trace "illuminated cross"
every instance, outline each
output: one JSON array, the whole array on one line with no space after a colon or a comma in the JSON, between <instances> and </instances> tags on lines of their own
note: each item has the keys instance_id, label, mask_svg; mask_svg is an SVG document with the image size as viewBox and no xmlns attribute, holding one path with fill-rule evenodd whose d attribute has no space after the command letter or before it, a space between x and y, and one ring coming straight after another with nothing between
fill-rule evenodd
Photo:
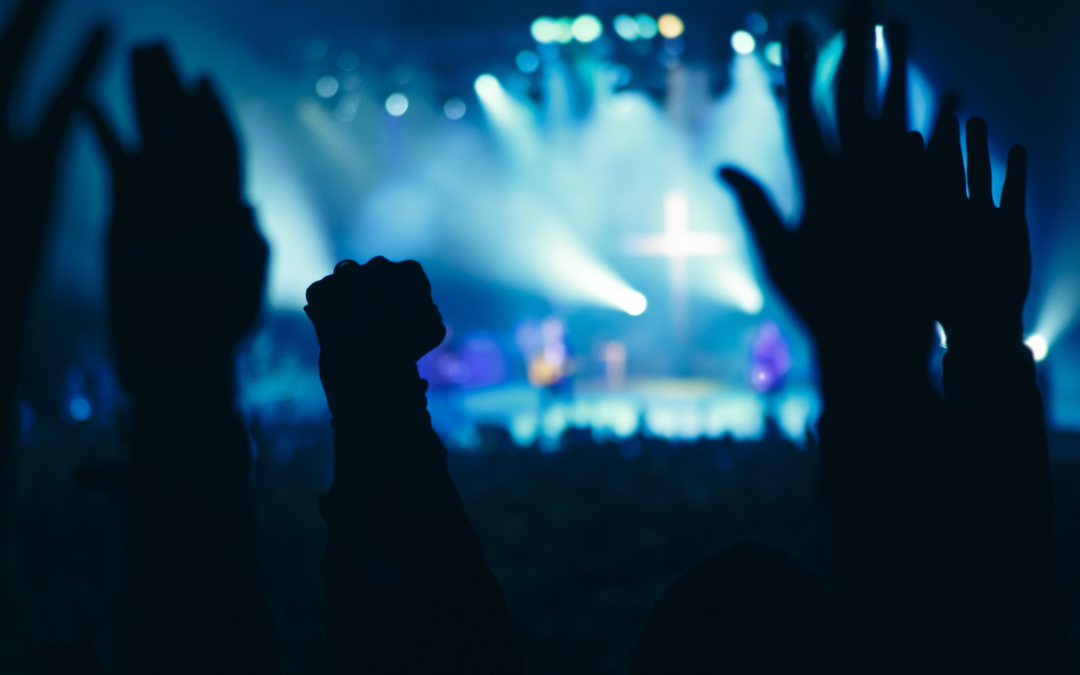
<instances>
[{"instance_id":1,"label":"illuminated cross","mask_svg":"<svg viewBox=\"0 0 1080 675\"><path fill-rule=\"evenodd\" d=\"M627 242L627 250L635 255L668 256L673 329L677 339L681 342L687 338L689 319L688 284L688 271L687 260L691 257L712 256L727 252L731 247L730 241L721 235L709 232L688 231L688 202L685 194L678 190L672 190L665 196L665 230L663 234L634 237Z\"/></svg>"}]
</instances>

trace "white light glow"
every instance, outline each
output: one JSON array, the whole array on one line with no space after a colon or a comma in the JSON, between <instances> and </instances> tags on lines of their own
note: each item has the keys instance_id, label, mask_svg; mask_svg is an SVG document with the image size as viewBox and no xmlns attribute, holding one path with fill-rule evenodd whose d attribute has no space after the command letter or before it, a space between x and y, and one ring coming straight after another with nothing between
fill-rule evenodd
<instances>
[{"instance_id":1,"label":"white light glow","mask_svg":"<svg viewBox=\"0 0 1080 675\"><path fill-rule=\"evenodd\" d=\"M624 40L631 41L638 39L639 35L638 23L631 17L627 15L619 15L614 18L613 26L616 33Z\"/></svg>"},{"instance_id":2,"label":"white light glow","mask_svg":"<svg viewBox=\"0 0 1080 675\"><path fill-rule=\"evenodd\" d=\"M549 43L554 41L556 32L554 25L554 20L549 17L542 17L537 19L532 23L530 31L533 38L539 43L544 44Z\"/></svg>"},{"instance_id":3,"label":"white light glow","mask_svg":"<svg viewBox=\"0 0 1080 675\"><path fill-rule=\"evenodd\" d=\"M1035 333L1044 337L1050 347L1071 327L1080 311L1080 274L1074 273L1068 273L1058 277L1053 281L1042 302L1035 327Z\"/></svg>"},{"instance_id":4,"label":"white light glow","mask_svg":"<svg viewBox=\"0 0 1080 675\"><path fill-rule=\"evenodd\" d=\"M478 96L482 100L490 100L502 94L502 88L497 78L490 74L482 74L474 81L474 88Z\"/></svg>"},{"instance_id":5,"label":"white light glow","mask_svg":"<svg viewBox=\"0 0 1080 675\"><path fill-rule=\"evenodd\" d=\"M944 328L940 322L935 322L935 326L939 341L940 348L947 349L947 335Z\"/></svg>"},{"instance_id":6,"label":"white light glow","mask_svg":"<svg viewBox=\"0 0 1080 675\"><path fill-rule=\"evenodd\" d=\"M884 51L886 47L885 43L884 28L882 25L875 25L875 43L876 49Z\"/></svg>"},{"instance_id":7,"label":"white light glow","mask_svg":"<svg viewBox=\"0 0 1080 675\"><path fill-rule=\"evenodd\" d=\"M750 54L754 51L756 44L754 37L748 32L744 30L740 30L733 33L731 39L731 46L736 52L742 55Z\"/></svg>"},{"instance_id":8,"label":"white light glow","mask_svg":"<svg viewBox=\"0 0 1080 675\"><path fill-rule=\"evenodd\" d=\"M572 28L573 20L567 17L556 19L553 23L553 41L560 44L568 44L574 37Z\"/></svg>"},{"instance_id":9,"label":"white light glow","mask_svg":"<svg viewBox=\"0 0 1080 675\"><path fill-rule=\"evenodd\" d=\"M581 43L589 43L594 41L602 35L603 29L602 23L594 16L590 14L585 14L578 17L573 22L571 26L572 36Z\"/></svg>"},{"instance_id":10,"label":"white light glow","mask_svg":"<svg viewBox=\"0 0 1080 675\"><path fill-rule=\"evenodd\" d=\"M1035 361L1038 362L1045 360L1049 350L1049 345L1045 337L1037 333L1030 336L1025 343L1031 351Z\"/></svg>"},{"instance_id":11,"label":"white light glow","mask_svg":"<svg viewBox=\"0 0 1080 675\"><path fill-rule=\"evenodd\" d=\"M390 115L397 117L404 115L408 108L409 103L407 97L401 93L394 93L387 98L385 104L385 108Z\"/></svg>"}]
</instances>

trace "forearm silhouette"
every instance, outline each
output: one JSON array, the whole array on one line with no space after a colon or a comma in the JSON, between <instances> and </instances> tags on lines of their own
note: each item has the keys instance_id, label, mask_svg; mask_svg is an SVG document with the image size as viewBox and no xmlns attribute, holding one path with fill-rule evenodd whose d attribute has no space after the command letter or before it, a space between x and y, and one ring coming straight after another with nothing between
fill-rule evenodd
<instances>
[{"instance_id":1,"label":"forearm silhouette","mask_svg":"<svg viewBox=\"0 0 1080 675\"><path fill-rule=\"evenodd\" d=\"M329 535L322 566L326 595L329 673L523 673L511 616L446 467L446 451L432 427L426 407L426 382L419 377L415 361L442 342L446 330L431 298L430 285L420 265L412 261L392 263L379 256L363 266L349 260L339 263L334 273L308 288L306 311L315 328L321 349L319 368L333 420L335 443L333 485L318 501Z\"/></svg>"},{"instance_id":2,"label":"forearm silhouette","mask_svg":"<svg viewBox=\"0 0 1080 675\"><path fill-rule=\"evenodd\" d=\"M824 146L810 102L810 77L816 57L802 26L790 29L786 66L789 123L804 182L805 212L797 230L787 230L757 183L728 167L721 174L738 194L772 280L815 336L825 411L819 424L823 491L832 517L836 564L840 579L848 669L855 672L983 672L1022 657L1047 673L1046 641L1035 639L1034 630L1048 629L1047 597L1049 474L1030 358L1021 353L1019 311L1026 293L1026 272L987 258L984 274L1025 279L1023 288L978 285L944 233L961 222L955 183L959 141L950 103L944 106L928 150L918 132L906 132L906 34L901 24L888 26L890 76L880 117L868 116L866 83L873 28L866 5L856 3L848 12L837 94L840 152L833 156ZM935 319L942 319L962 344L946 359L944 403L932 392L927 369ZM1007 304L1004 328L997 313L961 311L974 296L951 297L974 285L992 296L989 305ZM989 161L975 160L973 196L989 198ZM1027 472L1014 477L996 469L989 483L986 466L1005 466L993 456L1011 457ZM1016 626L1036 622L1002 643L1002 625ZM1031 582L1039 597L1026 605L1018 600ZM1038 578L1007 576L1005 569L1039 573ZM1022 178L1006 192L1023 194ZM987 415L995 415L994 426L980 426ZM960 159L959 194L963 194L963 167ZM986 387L986 372L1000 386ZM981 597L992 589L998 601ZM994 619L985 612L997 602Z\"/></svg>"},{"instance_id":3,"label":"forearm silhouette","mask_svg":"<svg viewBox=\"0 0 1080 675\"><path fill-rule=\"evenodd\" d=\"M128 657L132 673L272 673L277 671L269 620L255 560L253 519L250 489L251 445L234 406L234 358L238 342L256 320L262 298L267 252L249 208L242 203L239 148L223 109L206 78L189 91L182 85L164 47L160 45L132 52L132 78L141 145L137 151L125 150L99 109L86 103L113 174L113 214L108 243L108 283L110 316L118 375L133 404L130 472L134 556L132 585L136 616Z\"/></svg>"},{"instance_id":4,"label":"forearm silhouette","mask_svg":"<svg viewBox=\"0 0 1080 675\"><path fill-rule=\"evenodd\" d=\"M8 118L15 84L26 64L33 38L51 3L47 0L26 0L17 6L0 39L0 493L5 486L11 447L18 432L15 397L20 375L20 357L26 324L27 303L40 265L55 187L61 147L71 118L81 96L96 68L106 40L106 33L100 29L92 33L64 82L45 110L35 132L27 136L19 135L10 128Z\"/></svg>"}]
</instances>

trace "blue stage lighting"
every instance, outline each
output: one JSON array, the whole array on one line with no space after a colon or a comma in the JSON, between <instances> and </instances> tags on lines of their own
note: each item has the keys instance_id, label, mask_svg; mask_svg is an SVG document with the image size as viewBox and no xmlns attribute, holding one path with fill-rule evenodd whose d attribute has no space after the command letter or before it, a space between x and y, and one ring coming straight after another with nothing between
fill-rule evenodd
<instances>
[{"instance_id":1,"label":"blue stage lighting","mask_svg":"<svg viewBox=\"0 0 1080 675\"><path fill-rule=\"evenodd\" d=\"M530 50L524 50L519 52L515 59L517 67L524 73L532 73L536 71L540 64L540 60L537 54Z\"/></svg>"},{"instance_id":2,"label":"blue stage lighting","mask_svg":"<svg viewBox=\"0 0 1080 675\"><path fill-rule=\"evenodd\" d=\"M782 43L774 41L766 44L763 53L765 60L770 64L777 67L782 67Z\"/></svg>"},{"instance_id":3,"label":"blue stage lighting","mask_svg":"<svg viewBox=\"0 0 1080 675\"><path fill-rule=\"evenodd\" d=\"M571 29L574 39L582 43L589 43L594 41L602 35L603 29L602 23L594 16L590 14L585 14L576 18L571 25Z\"/></svg>"},{"instance_id":4,"label":"blue stage lighting","mask_svg":"<svg viewBox=\"0 0 1080 675\"><path fill-rule=\"evenodd\" d=\"M387 112L391 115L396 117L400 117L407 111L409 104L407 97L401 93L393 93L386 99L385 106Z\"/></svg>"},{"instance_id":5,"label":"blue stage lighting","mask_svg":"<svg viewBox=\"0 0 1080 675\"><path fill-rule=\"evenodd\" d=\"M446 117L452 120L458 120L462 118L466 111L466 105L464 101L459 98L454 97L447 100L444 105L443 109Z\"/></svg>"},{"instance_id":6,"label":"blue stage lighting","mask_svg":"<svg viewBox=\"0 0 1080 675\"><path fill-rule=\"evenodd\" d=\"M615 17L613 25L615 31L623 40L632 41L638 39L639 35L638 23L630 16L623 14Z\"/></svg>"},{"instance_id":7,"label":"blue stage lighting","mask_svg":"<svg viewBox=\"0 0 1080 675\"><path fill-rule=\"evenodd\" d=\"M327 75L320 78L316 84L316 93L322 98L331 98L339 91L339 81L335 77Z\"/></svg>"},{"instance_id":8,"label":"blue stage lighting","mask_svg":"<svg viewBox=\"0 0 1080 675\"><path fill-rule=\"evenodd\" d=\"M748 32L744 30L738 30L733 33L731 39L732 48L739 54L744 55L748 55L754 51L756 44L754 37Z\"/></svg>"}]
</instances>

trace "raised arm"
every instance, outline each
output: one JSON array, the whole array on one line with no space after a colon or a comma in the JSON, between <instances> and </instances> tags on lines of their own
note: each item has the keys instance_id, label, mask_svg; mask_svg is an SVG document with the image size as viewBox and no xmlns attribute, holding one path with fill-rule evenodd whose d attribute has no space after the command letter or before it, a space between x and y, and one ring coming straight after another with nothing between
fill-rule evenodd
<instances>
[{"instance_id":1,"label":"raised arm","mask_svg":"<svg viewBox=\"0 0 1080 675\"><path fill-rule=\"evenodd\" d=\"M134 50L131 63L141 148L126 151L96 107L89 108L113 172L113 216L109 236L108 289L115 357L120 379L133 404L131 463L134 539L133 587L137 620L129 654L132 672L177 673L272 673L278 671L254 551L254 529L250 499L251 445L234 405L234 356L239 341L254 323L261 304L267 249L241 196L239 151L231 127L206 78L190 91L182 85L163 46Z\"/></svg>"},{"instance_id":2,"label":"raised arm","mask_svg":"<svg viewBox=\"0 0 1080 675\"><path fill-rule=\"evenodd\" d=\"M335 441L334 485L318 501L330 534L323 560L330 673L523 673L511 617L445 464L446 451L431 426L426 407L426 382L419 377L415 361L440 343L446 333L422 268L415 262L392 263L379 256L364 265L344 260L331 275L309 287L306 311L314 325L320 345L320 372L333 418Z\"/></svg>"},{"instance_id":3,"label":"raised arm","mask_svg":"<svg viewBox=\"0 0 1080 675\"><path fill-rule=\"evenodd\" d=\"M8 120L14 86L25 65L33 38L50 3L46 0L26 0L17 6L0 39L0 473L7 465L10 447L16 432L15 397L20 375L20 355L24 336L28 299L40 265L55 186L61 146L76 104L95 70L105 42L105 33L100 30L92 34L66 79L46 110L33 135L21 136L11 129Z\"/></svg>"}]
</instances>

